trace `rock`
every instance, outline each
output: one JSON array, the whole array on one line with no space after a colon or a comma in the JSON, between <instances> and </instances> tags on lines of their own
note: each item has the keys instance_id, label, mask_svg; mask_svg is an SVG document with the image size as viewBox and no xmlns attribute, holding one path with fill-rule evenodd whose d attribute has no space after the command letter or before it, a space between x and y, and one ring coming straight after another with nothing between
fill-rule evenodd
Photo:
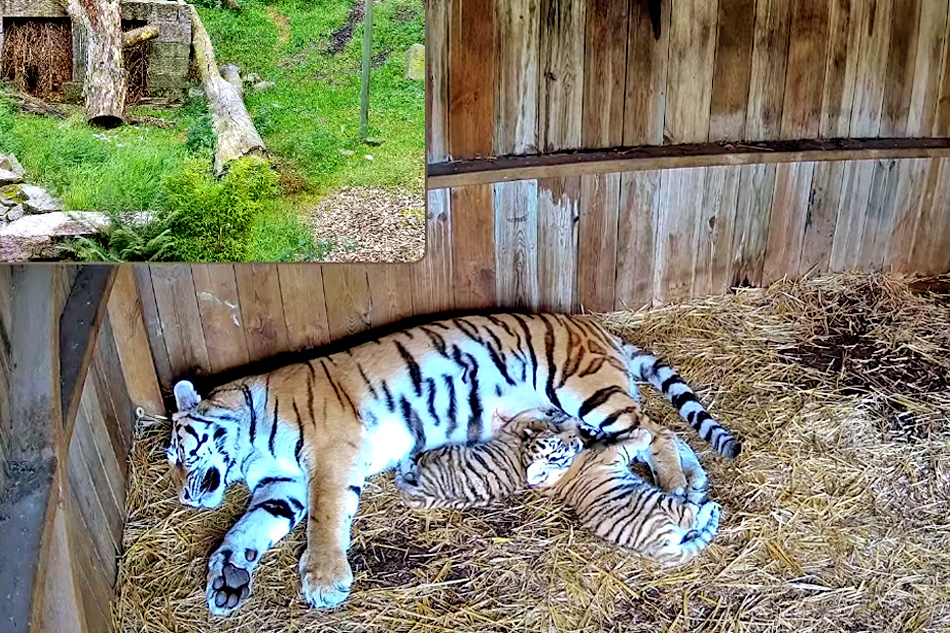
<instances>
[{"instance_id":1,"label":"rock","mask_svg":"<svg viewBox=\"0 0 950 633\"><path fill-rule=\"evenodd\" d=\"M259 83L263 80L260 75L256 73L249 73L244 76L244 82L248 84L255 84Z\"/></svg>"},{"instance_id":2,"label":"rock","mask_svg":"<svg viewBox=\"0 0 950 633\"><path fill-rule=\"evenodd\" d=\"M26 199L25 195L21 193L22 185L16 184L0 187L0 204L7 207L12 207L22 203Z\"/></svg>"},{"instance_id":3,"label":"rock","mask_svg":"<svg viewBox=\"0 0 950 633\"><path fill-rule=\"evenodd\" d=\"M6 222L13 222L20 219L25 215L25 211L22 205L16 205L8 210L5 215Z\"/></svg>"},{"instance_id":4,"label":"rock","mask_svg":"<svg viewBox=\"0 0 950 633\"><path fill-rule=\"evenodd\" d=\"M425 46L421 44L413 44L406 52L404 57L406 70L405 78L414 81L424 81L426 72L425 63Z\"/></svg>"},{"instance_id":5,"label":"rock","mask_svg":"<svg viewBox=\"0 0 950 633\"><path fill-rule=\"evenodd\" d=\"M224 65L220 69L220 73L223 78L230 83L241 89L243 88L243 82L241 78L239 67L234 64L229 63Z\"/></svg>"},{"instance_id":6,"label":"rock","mask_svg":"<svg viewBox=\"0 0 950 633\"><path fill-rule=\"evenodd\" d=\"M96 212L53 212L40 215L26 215L0 229L0 261L27 261L33 259L49 259L58 257L58 248L55 243L56 238L71 237L95 234L109 223L107 214Z\"/></svg>"},{"instance_id":7,"label":"rock","mask_svg":"<svg viewBox=\"0 0 950 633\"><path fill-rule=\"evenodd\" d=\"M62 202L44 189L40 187L32 185L22 185L19 190L24 197L22 203L25 211L29 214L43 214L60 211L62 210Z\"/></svg>"},{"instance_id":8,"label":"rock","mask_svg":"<svg viewBox=\"0 0 950 633\"><path fill-rule=\"evenodd\" d=\"M355 151L347 149L340 149L339 151L341 155L346 156L351 156L355 154Z\"/></svg>"},{"instance_id":9,"label":"rock","mask_svg":"<svg viewBox=\"0 0 950 633\"><path fill-rule=\"evenodd\" d=\"M0 185L5 185L22 182L25 171L13 154L6 154L0 153Z\"/></svg>"},{"instance_id":10,"label":"rock","mask_svg":"<svg viewBox=\"0 0 950 633\"><path fill-rule=\"evenodd\" d=\"M385 143L385 139L374 137L370 137L363 139L363 142L371 146L379 146Z\"/></svg>"},{"instance_id":11,"label":"rock","mask_svg":"<svg viewBox=\"0 0 950 633\"><path fill-rule=\"evenodd\" d=\"M265 81L260 82L256 83L252 86L252 90L256 92L262 92L270 89L275 86L275 82Z\"/></svg>"}]
</instances>

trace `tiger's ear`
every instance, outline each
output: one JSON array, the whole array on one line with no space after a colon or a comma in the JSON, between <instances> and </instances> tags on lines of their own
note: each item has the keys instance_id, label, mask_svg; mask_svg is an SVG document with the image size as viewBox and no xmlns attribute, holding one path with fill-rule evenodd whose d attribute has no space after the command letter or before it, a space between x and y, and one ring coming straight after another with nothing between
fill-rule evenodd
<instances>
[{"instance_id":1,"label":"tiger's ear","mask_svg":"<svg viewBox=\"0 0 950 633\"><path fill-rule=\"evenodd\" d=\"M195 408L201 400L192 383L186 380L182 380L175 384L173 391L175 396L177 407L179 411L187 411Z\"/></svg>"},{"instance_id":2,"label":"tiger's ear","mask_svg":"<svg viewBox=\"0 0 950 633\"><path fill-rule=\"evenodd\" d=\"M549 471L545 463L541 461L535 461L527 466L526 473L527 484L531 487L537 487L545 483L548 479Z\"/></svg>"}]
</instances>

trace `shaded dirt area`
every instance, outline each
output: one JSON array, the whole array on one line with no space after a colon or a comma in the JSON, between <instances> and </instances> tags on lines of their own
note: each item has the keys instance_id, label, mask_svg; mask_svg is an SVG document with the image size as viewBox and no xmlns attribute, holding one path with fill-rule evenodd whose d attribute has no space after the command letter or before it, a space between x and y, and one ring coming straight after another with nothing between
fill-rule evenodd
<instances>
[{"instance_id":1,"label":"shaded dirt area","mask_svg":"<svg viewBox=\"0 0 950 633\"><path fill-rule=\"evenodd\" d=\"M273 22L278 33L278 38L276 44L278 49L284 46L288 43L290 36L290 23L288 17L272 7L268 7L267 10L268 15Z\"/></svg>"},{"instance_id":2,"label":"shaded dirt area","mask_svg":"<svg viewBox=\"0 0 950 633\"><path fill-rule=\"evenodd\" d=\"M423 194L376 188L344 188L335 192L313 209L308 219L316 241L327 243L331 248L323 261L336 262L417 262L425 251L425 203Z\"/></svg>"}]
</instances>

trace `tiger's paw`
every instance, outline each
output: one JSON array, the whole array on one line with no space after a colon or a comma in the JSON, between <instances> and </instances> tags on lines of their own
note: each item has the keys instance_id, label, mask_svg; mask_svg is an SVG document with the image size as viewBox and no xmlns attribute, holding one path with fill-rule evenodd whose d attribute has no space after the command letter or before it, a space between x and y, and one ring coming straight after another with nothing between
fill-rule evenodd
<instances>
[{"instance_id":1,"label":"tiger's paw","mask_svg":"<svg viewBox=\"0 0 950 633\"><path fill-rule=\"evenodd\" d=\"M228 615L236 610L247 600L251 592L252 573L253 567L251 557L248 553L241 555L235 555L230 549L221 549L210 558L206 595L208 606L212 614L219 616ZM252 558L257 559L256 551Z\"/></svg>"},{"instance_id":2,"label":"tiger's paw","mask_svg":"<svg viewBox=\"0 0 950 633\"><path fill-rule=\"evenodd\" d=\"M299 568L303 595L307 602L313 607L320 609L332 608L340 605L346 600L350 593L353 582L353 574L345 554L341 552L334 554L326 552L314 555L309 547L301 558Z\"/></svg>"}]
</instances>

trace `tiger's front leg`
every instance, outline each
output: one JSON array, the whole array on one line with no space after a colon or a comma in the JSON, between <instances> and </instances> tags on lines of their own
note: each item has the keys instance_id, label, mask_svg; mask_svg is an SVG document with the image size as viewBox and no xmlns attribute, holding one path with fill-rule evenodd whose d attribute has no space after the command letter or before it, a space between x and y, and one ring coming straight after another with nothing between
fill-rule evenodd
<instances>
[{"instance_id":1,"label":"tiger's front leg","mask_svg":"<svg viewBox=\"0 0 950 633\"><path fill-rule=\"evenodd\" d=\"M253 571L267 550L287 535L306 513L307 486L302 478L270 477L262 479L254 490L248 509L239 521L228 531L222 543L210 558L206 594L209 610L216 615L227 615L242 605L251 594Z\"/></svg>"},{"instance_id":2,"label":"tiger's front leg","mask_svg":"<svg viewBox=\"0 0 950 633\"><path fill-rule=\"evenodd\" d=\"M300 560L299 567L303 596L312 607L329 608L340 605L349 596L353 581L353 574L346 555L350 545L352 523L358 509L361 491L367 472L366 465L361 462L357 445L351 442L318 448L318 459L310 475L309 487L310 499L307 532L307 548Z\"/></svg>"}]
</instances>

